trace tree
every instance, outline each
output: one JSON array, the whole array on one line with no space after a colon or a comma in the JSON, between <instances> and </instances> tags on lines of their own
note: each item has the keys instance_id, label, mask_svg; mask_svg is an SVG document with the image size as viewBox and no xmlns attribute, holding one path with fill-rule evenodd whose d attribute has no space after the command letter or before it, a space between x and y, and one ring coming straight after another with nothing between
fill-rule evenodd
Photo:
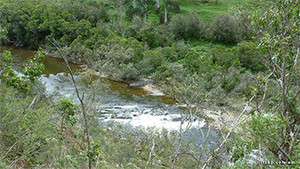
<instances>
[{"instance_id":1,"label":"tree","mask_svg":"<svg viewBox=\"0 0 300 169\"><path fill-rule=\"evenodd\" d=\"M133 0L133 7L136 8L136 0Z\"/></svg>"},{"instance_id":2,"label":"tree","mask_svg":"<svg viewBox=\"0 0 300 169\"><path fill-rule=\"evenodd\" d=\"M253 18L257 26L255 28L255 32L259 32L258 36L259 42L259 46L265 55L264 59L266 65L272 73L273 78L276 80L281 90L279 95L280 99L277 107L274 107L272 111L277 113L284 123L286 127L284 131L280 131L282 138L282 143L277 146L279 150L275 151L282 156L282 160L290 160L290 156L295 149L295 145L299 136L299 122L300 118L299 109L299 96L300 92L299 83L300 76L299 71L299 60L298 60L300 52L300 25L299 21L300 9L299 0L279 0L276 2L271 2L265 11L254 13Z\"/></svg>"},{"instance_id":3,"label":"tree","mask_svg":"<svg viewBox=\"0 0 300 169\"><path fill-rule=\"evenodd\" d=\"M45 55L42 49L40 47L32 59L28 60L28 61L22 72L24 76L17 75L13 69L12 66L12 61L13 59L10 51L5 51L5 52L1 54L1 59L2 63L0 63L0 64L2 68L0 71L0 79L1 79L9 86L11 86L21 91L27 93L30 89L30 84L35 82L36 78L41 76L41 75L45 68L45 65L43 64L44 58L45 60Z\"/></svg>"},{"instance_id":4,"label":"tree","mask_svg":"<svg viewBox=\"0 0 300 169\"><path fill-rule=\"evenodd\" d=\"M156 0L156 10L159 11L160 9L159 0Z\"/></svg>"},{"instance_id":5,"label":"tree","mask_svg":"<svg viewBox=\"0 0 300 169\"><path fill-rule=\"evenodd\" d=\"M168 15L167 11L168 13L167 8L168 4L168 0L166 0L164 1L165 5L165 12L164 23L167 23L168 19Z\"/></svg>"}]
</instances>

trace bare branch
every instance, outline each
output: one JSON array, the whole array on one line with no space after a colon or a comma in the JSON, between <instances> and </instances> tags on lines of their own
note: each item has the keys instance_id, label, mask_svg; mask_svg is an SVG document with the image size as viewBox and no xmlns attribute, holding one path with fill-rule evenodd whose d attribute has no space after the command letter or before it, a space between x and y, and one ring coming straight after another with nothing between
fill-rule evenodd
<instances>
[{"instance_id":1,"label":"bare branch","mask_svg":"<svg viewBox=\"0 0 300 169\"><path fill-rule=\"evenodd\" d=\"M23 137L27 135L27 134L31 132L29 131L28 131L22 135L9 149L3 157L2 157L0 161L2 161L14 147L21 141Z\"/></svg>"},{"instance_id":2,"label":"bare branch","mask_svg":"<svg viewBox=\"0 0 300 169\"><path fill-rule=\"evenodd\" d=\"M300 48L298 48L297 51L297 53L295 57L293 65L293 69L295 69L298 61L298 59L300 52Z\"/></svg>"},{"instance_id":3,"label":"bare branch","mask_svg":"<svg viewBox=\"0 0 300 169\"><path fill-rule=\"evenodd\" d=\"M151 161L152 161L152 156L155 146L155 140L153 137L152 142L152 147L150 151L149 156L145 169L147 169L150 162ZM151 162L151 163L152 163L153 162Z\"/></svg>"},{"instance_id":4,"label":"bare branch","mask_svg":"<svg viewBox=\"0 0 300 169\"><path fill-rule=\"evenodd\" d=\"M88 126L88 122L87 117L83 100L84 96L80 97L79 91L77 87L73 72L68 62L67 58L65 54L62 50L58 43L54 40L56 39L49 40L51 39L47 38L53 46L57 47L56 48L59 52L61 56L65 62L68 69L70 73L75 90L77 97L79 100L81 105L82 113L84 118L85 126L85 133L87 138L88 150L89 165L89 169L93 168L92 167L92 160L90 154L91 156L91 149L89 133Z\"/></svg>"},{"instance_id":5,"label":"bare branch","mask_svg":"<svg viewBox=\"0 0 300 169\"><path fill-rule=\"evenodd\" d=\"M288 160L290 160L291 162L290 156L279 146L276 142L278 141L273 140L277 147L284 155L284 156L288 158Z\"/></svg>"},{"instance_id":6,"label":"bare branch","mask_svg":"<svg viewBox=\"0 0 300 169\"><path fill-rule=\"evenodd\" d=\"M218 147L218 148L214 150L215 153L219 151L220 151L223 146L227 141L234 129L240 124L240 120L246 111L249 105L256 96L256 92L250 99L247 104L243 110L240 114L236 121L235 122L234 126L231 129L228 133L223 141ZM202 169L205 169L208 165L209 163L214 157L212 154L203 166Z\"/></svg>"}]
</instances>

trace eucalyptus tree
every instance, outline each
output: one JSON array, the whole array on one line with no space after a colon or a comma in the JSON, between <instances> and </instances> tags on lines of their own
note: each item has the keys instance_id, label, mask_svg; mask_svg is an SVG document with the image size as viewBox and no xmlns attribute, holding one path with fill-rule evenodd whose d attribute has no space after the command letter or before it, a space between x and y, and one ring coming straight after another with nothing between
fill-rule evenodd
<instances>
[{"instance_id":1,"label":"eucalyptus tree","mask_svg":"<svg viewBox=\"0 0 300 169\"><path fill-rule=\"evenodd\" d=\"M164 23L167 23L168 13L167 8L168 4L168 0L166 0L164 1L165 5L165 12L164 19Z\"/></svg>"},{"instance_id":2,"label":"eucalyptus tree","mask_svg":"<svg viewBox=\"0 0 300 169\"><path fill-rule=\"evenodd\" d=\"M160 11L158 10L160 10L159 0L156 0L156 10Z\"/></svg>"},{"instance_id":3,"label":"eucalyptus tree","mask_svg":"<svg viewBox=\"0 0 300 169\"><path fill-rule=\"evenodd\" d=\"M282 142L277 147L281 155L283 160L291 160L290 157L293 152L296 148L297 142L299 143L299 134L300 130L299 125L300 120L299 103L300 87L299 81L300 77L299 70L300 72L299 65L300 43L300 23L299 19L300 13L300 4L299 0L279 0L275 2L271 2L265 10L260 12L254 13L253 18L256 24L255 28L255 32L259 32L258 36L259 40L259 46L264 54L265 64L272 73L273 78L276 80L278 85L281 90L277 100L278 101L277 106L273 107L272 111L277 113L278 117L284 122L285 128L282 132L280 130Z\"/></svg>"}]
</instances>

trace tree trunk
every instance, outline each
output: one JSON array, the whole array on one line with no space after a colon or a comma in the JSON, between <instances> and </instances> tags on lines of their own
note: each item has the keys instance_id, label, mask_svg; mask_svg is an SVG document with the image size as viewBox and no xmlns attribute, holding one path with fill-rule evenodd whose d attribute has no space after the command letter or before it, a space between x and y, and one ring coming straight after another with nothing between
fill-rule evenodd
<instances>
[{"instance_id":1,"label":"tree trunk","mask_svg":"<svg viewBox=\"0 0 300 169\"><path fill-rule=\"evenodd\" d=\"M167 0L165 0L165 16L164 23L167 23L168 19L167 8Z\"/></svg>"},{"instance_id":2,"label":"tree trunk","mask_svg":"<svg viewBox=\"0 0 300 169\"><path fill-rule=\"evenodd\" d=\"M159 4L159 0L156 0L156 9L157 11L160 7Z\"/></svg>"},{"instance_id":3,"label":"tree trunk","mask_svg":"<svg viewBox=\"0 0 300 169\"><path fill-rule=\"evenodd\" d=\"M133 0L133 7L136 8L136 0Z\"/></svg>"},{"instance_id":4,"label":"tree trunk","mask_svg":"<svg viewBox=\"0 0 300 169\"><path fill-rule=\"evenodd\" d=\"M122 10L123 6L123 0L120 0L120 25L122 25L122 18L123 8Z\"/></svg>"},{"instance_id":5,"label":"tree trunk","mask_svg":"<svg viewBox=\"0 0 300 169\"><path fill-rule=\"evenodd\" d=\"M145 24L147 21L147 0L145 0L144 4L145 2L145 15L144 13L145 17Z\"/></svg>"}]
</instances>

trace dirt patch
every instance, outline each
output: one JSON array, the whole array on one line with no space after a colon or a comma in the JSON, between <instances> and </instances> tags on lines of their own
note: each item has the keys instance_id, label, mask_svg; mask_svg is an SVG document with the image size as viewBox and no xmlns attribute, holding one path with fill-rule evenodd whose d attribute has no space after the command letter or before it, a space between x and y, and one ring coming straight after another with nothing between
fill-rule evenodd
<instances>
[{"instance_id":1,"label":"dirt patch","mask_svg":"<svg viewBox=\"0 0 300 169\"><path fill-rule=\"evenodd\" d=\"M147 85L140 87L142 88L150 93L152 94L150 95L157 96L164 96L164 93L156 86L152 84L147 84Z\"/></svg>"}]
</instances>

